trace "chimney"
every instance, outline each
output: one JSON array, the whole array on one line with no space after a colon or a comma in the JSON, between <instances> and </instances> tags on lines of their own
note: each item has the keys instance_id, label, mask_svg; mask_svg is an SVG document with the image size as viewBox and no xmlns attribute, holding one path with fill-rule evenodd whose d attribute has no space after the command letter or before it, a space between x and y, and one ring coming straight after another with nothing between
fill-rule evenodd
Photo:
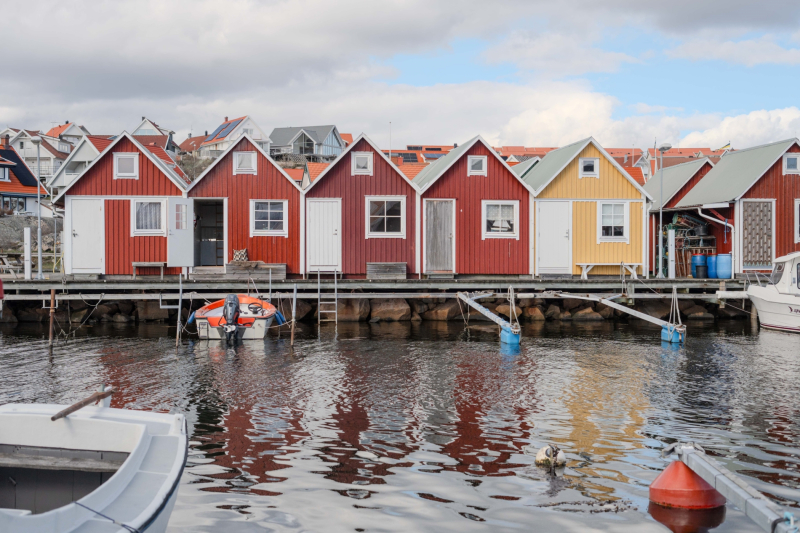
<instances>
[{"instance_id":1,"label":"chimney","mask_svg":"<svg viewBox=\"0 0 800 533\"><path fill-rule=\"evenodd\" d=\"M205 130L205 136L208 137L208 132L209 131Z\"/></svg>"},{"instance_id":2,"label":"chimney","mask_svg":"<svg viewBox=\"0 0 800 533\"><path fill-rule=\"evenodd\" d=\"M9 145L10 135L8 134L5 135L3 145L4 149L9 149Z\"/></svg>"},{"instance_id":3,"label":"chimney","mask_svg":"<svg viewBox=\"0 0 800 533\"><path fill-rule=\"evenodd\" d=\"M142 116L142 119L140 120L144 121L145 120L145 116Z\"/></svg>"},{"instance_id":4,"label":"chimney","mask_svg":"<svg viewBox=\"0 0 800 533\"><path fill-rule=\"evenodd\" d=\"M453 148L457 148L458 147L457 143L454 143Z\"/></svg>"},{"instance_id":5,"label":"chimney","mask_svg":"<svg viewBox=\"0 0 800 533\"><path fill-rule=\"evenodd\" d=\"M628 156L629 155L625 154L624 159L624 164L627 164L628 160Z\"/></svg>"},{"instance_id":6,"label":"chimney","mask_svg":"<svg viewBox=\"0 0 800 533\"><path fill-rule=\"evenodd\" d=\"M67 120L65 120L65 125L69 124L69 121Z\"/></svg>"},{"instance_id":7,"label":"chimney","mask_svg":"<svg viewBox=\"0 0 800 533\"><path fill-rule=\"evenodd\" d=\"M228 122L228 116L225 116L224 118L224 122Z\"/></svg>"},{"instance_id":8,"label":"chimney","mask_svg":"<svg viewBox=\"0 0 800 533\"><path fill-rule=\"evenodd\" d=\"M399 166L403 164L403 157L401 156L394 156L392 157L392 161L395 165Z\"/></svg>"}]
</instances>

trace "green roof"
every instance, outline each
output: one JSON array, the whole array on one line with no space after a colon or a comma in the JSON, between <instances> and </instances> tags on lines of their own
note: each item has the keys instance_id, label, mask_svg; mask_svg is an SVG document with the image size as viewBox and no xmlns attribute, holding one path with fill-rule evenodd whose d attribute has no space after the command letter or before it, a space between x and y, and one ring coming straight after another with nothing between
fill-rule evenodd
<instances>
[{"instance_id":1,"label":"green roof","mask_svg":"<svg viewBox=\"0 0 800 533\"><path fill-rule=\"evenodd\" d=\"M518 177L522 177L527 171L541 161L541 158L537 157L533 157L518 164L512 167L512 172L516 174Z\"/></svg>"},{"instance_id":2,"label":"green roof","mask_svg":"<svg viewBox=\"0 0 800 533\"><path fill-rule=\"evenodd\" d=\"M678 203L676 207L688 207L735 201L747 192L750 188L782 155L789 147L798 142L797 138L726 153L709 173Z\"/></svg>"},{"instance_id":3,"label":"green roof","mask_svg":"<svg viewBox=\"0 0 800 533\"><path fill-rule=\"evenodd\" d=\"M447 154L426 167L418 174L414 177L413 182L418 186L420 190L437 179L450 165L462 155L478 141L479 137L478 135L465 143L453 149Z\"/></svg>"},{"instance_id":4,"label":"green roof","mask_svg":"<svg viewBox=\"0 0 800 533\"><path fill-rule=\"evenodd\" d=\"M544 156L538 164L532 165L526 169L520 170L521 174L517 174L522 180L538 194L544 186L548 184L555 176L565 168L567 164L571 161L591 142L591 138L587 138L577 142L549 152ZM522 165L515 165L514 169Z\"/></svg>"},{"instance_id":5,"label":"green roof","mask_svg":"<svg viewBox=\"0 0 800 533\"><path fill-rule=\"evenodd\" d=\"M647 182L643 187L654 200L654 204L651 209L656 211L660 208L661 188L661 180L663 174L663 194L664 204L667 204L673 197L703 166L706 162L710 162L708 158L702 158L696 160L665 168L655 173Z\"/></svg>"}]
</instances>

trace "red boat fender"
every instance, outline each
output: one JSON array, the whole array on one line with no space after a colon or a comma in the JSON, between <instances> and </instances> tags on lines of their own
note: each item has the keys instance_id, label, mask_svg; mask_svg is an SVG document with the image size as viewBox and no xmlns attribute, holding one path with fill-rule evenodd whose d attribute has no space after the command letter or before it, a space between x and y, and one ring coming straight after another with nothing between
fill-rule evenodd
<instances>
[{"instance_id":1,"label":"red boat fender","mask_svg":"<svg viewBox=\"0 0 800 533\"><path fill-rule=\"evenodd\" d=\"M649 497L651 502L667 507L672 507L690 509L710 509L726 505L726 498L681 461L674 461L654 480L649 489Z\"/></svg>"},{"instance_id":2,"label":"red boat fender","mask_svg":"<svg viewBox=\"0 0 800 533\"><path fill-rule=\"evenodd\" d=\"M4 292L3 283L1 279L0 282L0 300L3 300L4 298Z\"/></svg>"}]
</instances>

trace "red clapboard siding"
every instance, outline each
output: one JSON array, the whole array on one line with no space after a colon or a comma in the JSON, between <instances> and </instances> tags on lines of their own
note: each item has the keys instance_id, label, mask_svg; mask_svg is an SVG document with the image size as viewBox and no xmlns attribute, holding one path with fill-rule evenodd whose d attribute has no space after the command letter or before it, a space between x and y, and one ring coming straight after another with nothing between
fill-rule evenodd
<instances>
[{"instance_id":1,"label":"red clapboard siding","mask_svg":"<svg viewBox=\"0 0 800 533\"><path fill-rule=\"evenodd\" d=\"M287 265L287 273L296 274L300 272L300 191L282 174L278 168L246 139L241 139L237 146L216 164L202 180L188 193L191 198L228 198L228 262L232 259L233 250L247 249L250 261L262 261L266 263L282 263ZM288 238L265 236L250 237L250 199L255 200L288 200ZM233 164L232 159L234 151L257 151L257 175L233 175Z\"/></svg>"},{"instance_id":2,"label":"red clapboard siding","mask_svg":"<svg viewBox=\"0 0 800 533\"><path fill-rule=\"evenodd\" d=\"M132 262L167 262L167 241L165 236L140 236L132 237L130 229L131 217L130 211L131 205L131 200L105 200L105 239L106 275L133 275ZM160 275L160 268L142 268L137 270L137 275ZM181 274L181 268L165 268L165 274Z\"/></svg>"},{"instance_id":3,"label":"red clapboard siding","mask_svg":"<svg viewBox=\"0 0 800 533\"><path fill-rule=\"evenodd\" d=\"M416 215L416 191L380 154L376 152L368 142L362 139L352 150L358 152L373 152L373 176L351 176L351 152L341 159L306 195L310 198L342 198L342 267L344 275L366 275L366 262L406 262L408 274L416 271L415 241ZM366 215L365 196L406 196L405 208L406 238L366 238Z\"/></svg>"},{"instance_id":4,"label":"red clapboard siding","mask_svg":"<svg viewBox=\"0 0 800 533\"><path fill-rule=\"evenodd\" d=\"M748 199L775 199L775 252L778 257L800 250L800 243L794 243L794 236L796 220L794 211L795 200L800 198L800 175L792 174L783 176L783 158L781 157L742 197ZM800 152L800 147L796 143L786 151L791 152Z\"/></svg>"},{"instance_id":5,"label":"red clapboard siding","mask_svg":"<svg viewBox=\"0 0 800 533\"><path fill-rule=\"evenodd\" d=\"M423 195L423 199L430 198L455 199L456 219L456 260L455 269L458 274L529 274L529 193L519 180L479 141L457 160ZM482 239L482 217L481 200L519 200L519 239ZM487 176L467 176L468 155L487 155ZM424 240L425 233L424 228L421 234ZM423 206L423 228L425 227ZM422 264L424 269L425 260L423 256Z\"/></svg>"},{"instance_id":6,"label":"red clapboard siding","mask_svg":"<svg viewBox=\"0 0 800 533\"><path fill-rule=\"evenodd\" d=\"M690 190L713 168L711 164L707 162L707 163L703 165L687 183L679 189L671 199L665 204L664 208L670 208L675 207Z\"/></svg>"},{"instance_id":7,"label":"red clapboard siding","mask_svg":"<svg viewBox=\"0 0 800 533\"><path fill-rule=\"evenodd\" d=\"M106 154L84 175L68 191L69 195L127 196L141 195L148 196L176 196L181 194L181 190L146 156L127 138L123 138L110 152ZM113 152L139 152L139 179L113 179Z\"/></svg>"}]
</instances>

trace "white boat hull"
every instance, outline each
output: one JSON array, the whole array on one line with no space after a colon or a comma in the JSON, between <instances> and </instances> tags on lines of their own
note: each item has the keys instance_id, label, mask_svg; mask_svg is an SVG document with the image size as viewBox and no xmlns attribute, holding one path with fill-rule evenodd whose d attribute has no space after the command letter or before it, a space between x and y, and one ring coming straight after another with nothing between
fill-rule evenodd
<instances>
[{"instance_id":1,"label":"white boat hull","mask_svg":"<svg viewBox=\"0 0 800 533\"><path fill-rule=\"evenodd\" d=\"M243 340L265 339L268 330L273 320L273 316L263 318L256 318L252 326L248 327L239 327L237 333L237 338ZM198 335L200 339L217 340L226 339L226 335L223 327L214 327L210 326L208 320L204 318L196 318Z\"/></svg>"},{"instance_id":2,"label":"white boat hull","mask_svg":"<svg viewBox=\"0 0 800 533\"><path fill-rule=\"evenodd\" d=\"M747 290L748 297L757 310L760 323L763 327L772 329L800 333L800 295L779 293L774 285L763 287L751 285Z\"/></svg>"}]
</instances>

